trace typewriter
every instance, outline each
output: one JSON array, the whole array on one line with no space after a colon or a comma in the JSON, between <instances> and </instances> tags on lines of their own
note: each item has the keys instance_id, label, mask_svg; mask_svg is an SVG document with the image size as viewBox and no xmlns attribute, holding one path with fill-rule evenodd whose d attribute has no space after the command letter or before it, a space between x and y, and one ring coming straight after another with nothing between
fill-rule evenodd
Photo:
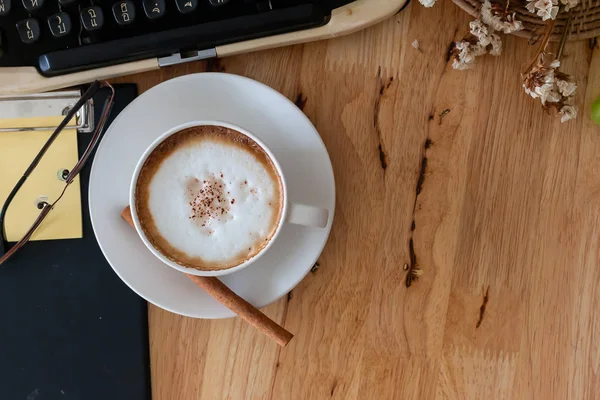
<instances>
[{"instance_id":1,"label":"typewriter","mask_svg":"<svg viewBox=\"0 0 600 400\"><path fill-rule=\"evenodd\" d=\"M408 0L69 0L0 0L0 94L15 94L51 90L93 80L149 70L175 64L321 39L351 33L389 17L401 9Z\"/></svg>"}]
</instances>

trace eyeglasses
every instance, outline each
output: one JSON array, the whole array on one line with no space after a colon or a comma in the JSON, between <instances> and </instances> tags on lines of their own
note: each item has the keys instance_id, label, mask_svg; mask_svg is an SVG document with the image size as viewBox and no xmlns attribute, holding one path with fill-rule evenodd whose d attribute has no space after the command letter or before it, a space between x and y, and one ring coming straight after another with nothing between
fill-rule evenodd
<instances>
[{"instance_id":1,"label":"eyeglasses","mask_svg":"<svg viewBox=\"0 0 600 400\"><path fill-rule=\"evenodd\" d=\"M114 101L115 92L113 87L107 82L103 82L95 81L84 93L68 112L63 120L49 138L9 194L0 211L0 265L5 262L28 242L33 234L53 208L61 199L69 186L82 169L99 140L105 124L110 114ZM40 213L31 227L19 241L7 250L7 246L5 232L5 219L6 213L13 199L35 169L46 152L58 136L64 129L80 109L102 88L107 88L111 91L103 106L102 112L94 131L90 143L74 167L70 170L65 169L61 173L61 179L65 181L65 186L61 193L55 201L51 203L44 201L39 201L37 205Z\"/></svg>"}]
</instances>

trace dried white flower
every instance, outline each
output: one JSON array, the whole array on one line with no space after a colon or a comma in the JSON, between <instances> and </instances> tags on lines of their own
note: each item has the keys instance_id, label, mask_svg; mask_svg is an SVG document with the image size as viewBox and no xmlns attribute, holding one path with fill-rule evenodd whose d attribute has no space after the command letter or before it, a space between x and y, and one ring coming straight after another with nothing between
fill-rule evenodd
<instances>
[{"instance_id":1,"label":"dried white flower","mask_svg":"<svg viewBox=\"0 0 600 400\"><path fill-rule=\"evenodd\" d=\"M490 42L490 34L487 26L483 22L477 19L470 22L469 25L471 34L477 38L479 42L482 46L487 46Z\"/></svg>"},{"instance_id":2,"label":"dried white flower","mask_svg":"<svg viewBox=\"0 0 600 400\"><path fill-rule=\"evenodd\" d=\"M474 43L467 40L462 40L464 41L457 42L452 52L454 56L453 64L452 65L454 69L463 70L471 68L475 62L476 57L483 55L487 53L486 46L481 46L478 42Z\"/></svg>"},{"instance_id":3,"label":"dried white flower","mask_svg":"<svg viewBox=\"0 0 600 400\"><path fill-rule=\"evenodd\" d=\"M571 103L576 90L576 85L570 76L558 70L560 62L555 59L549 61L544 53L541 53L537 60L528 70L523 77L523 86L527 94L534 98L540 98L543 108L550 112L561 114L562 123L577 116L577 110Z\"/></svg>"},{"instance_id":4,"label":"dried white flower","mask_svg":"<svg viewBox=\"0 0 600 400\"><path fill-rule=\"evenodd\" d=\"M526 7L528 11L541 17L543 21L550 19L555 19L559 9L557 0L528 0ZM560 0L563 1L579 1L577 0Z\"/></svg>"},{"instance_id":5,"label":"dried white flower","mask_svg":"<svg viewBox=\"0 0 600 400\"><path fill-rule=\"evenodd\" d=\"M492 49L489 52L491 55L498 56L501 54L502 50L502 42L500 36L497 34L491 34L490 37L490 44L492 45Z\"/></svg>"},{"instance_id":6,"label":"dried white flower","mask_svg":"<svg viewBox=\"0 0 600 400\"><path fill-rule=\"evenodd\" d=\"M566 97L569 97L574 95L576 91L577 87L575 83L564 80L556 80L556 85L560 94Z\"/></svg>"},{"instance_id":7,"label":"dried white flower","mask_svg":"<svg viewBox=\"0 0 600 400\"><path fill-rule=\"evenodd\" d=\"M526 6L526 8L530 13L535 14L536 12L535 1L537 0L528 0L528 2Z\"/></svg>"},{"instance_id":8,"label":"dried white flower","mask_svg":"<svg viewBox=\"0 0 600 400\"><path fill-rule=\"evenodd\" d=\"M538 16L542 17L542 20L545 21L549 19L555 19L557 15L559 9L558 5L557 0L537 0L534 4L534 6ZM530 8L528 3L528 10L533 13Z\"/></svg>"},{"instance_id":9,"label":"dried white flower","mask_svg":"<svg viewBox=\"0 0 600 400\"><path fill-rule=\"evenodd\" d=\"M420 3L425 7L429 8L433 6L436 2L436 0L419 0Z\"/></svg>"},{"instance_id":10,"label":"dried white flower","mask_svg":"<svg viewBox=\"0 0 600 400\"><path fill-rule=\"evenodd\" d=\"M523 85L525 92L533 98L537 98L542 96L543 93L546 98L548 92L555 86L555 72L556 64L554 61L550 62L546 61L544 55L542 54L535 65L523 76Z\"/></svg>"},{"instance_id":11,"label":"dried white flower","mask_svg":"<svg viewBox=\"0 0 600 400\"><path fill-rule=\"evenodd\" d=\"M553 84L546 84L542 86L535 89L536 93L540 96L540 98L542 105L546 105L546 103L556 103L560 101L562 97Z\"/></svg>"},{"instance_id":12,"label":"dried white flower","mask_svg":"<svg viewBox=\"0 0 600 400\"><path fill-rule=\"evenodd\" d=\"M538 90L535 89L537 88L530 89L529 86L528 88L524 82L523 87L524 89L526 94L530 95L531 97L535 99L539 97Z\"/></svg>"},{"instance_id":13,"label":"dried white flower","mask_svg":"<svg viewBox=\"0 0 600 400\"><path fill-rule=\"evenodd\" d=\"M463 70L471 68L474 63L477 56L476 50L472 44L466 41L460 41L455 44L454 51L455 57L453 61L452 68L459 70Z\"/></svg>"},{"instance_id":14,"label":"dried white flower","mask_svg":"<svg viewBox=\"0 0 600 400\"><path fill-rule=\"evenodd\" d=\"M418 40L416 38L411 44L415 49L420 50L420 44Z\"/></svg>"},{"instance_id":15,"label":"dried white flower","mask_svg":"<svg viewBox=\"0 0 600 400\"><path fill-rule=\"evenodd\" d=\"M559 114L561 117L561 122L563 123L572 119L576 118L577 114L577 108L571 105L565 105L560 109Z\"/></svg>"},{"instance_id":16,"label":"dried white flower","mask_svg":"<svg viewBox=\"0 0 600 400\"><path fill-rule=\"evenodd\" d=\"M478 43L474 45L472 45L473 50L473 54L478 57L479 56L481 56L487 53L487 51L486 46L482 46Z\"/></svg>"},{"instance_id":17,"label":"dried white flower","mask_svg":"<svg viewBox=\"0 0 600 400\"><path fill-rule=\"evenodd\" d=\"M459 60L460 59L454 59L452 63L452 68L456 70L463 70L470 69L472 65L469 64Z\"/></svg>"},{"instance_id":18,"label":"dried white flower","mask_svg":"<svg viewBox=\"0 0 600 400\"><path fill-rule=\"evenodd\" d=\"M507 34L510 33L522 30L523 26L522 22L516 19L516 13L510 13L503 7L497 5L493 5L489 0L485 0L481 9L481 18L484 23L488 25L494 30L501 31Z\"/></svg>"},{"instance_id":19,"label":"dried white flower","mask_svg":"<svg viewBox=\"0 0 600 400\"><path fill-rule=\"evenodd\" d=\"M462 70L470 68L474 63L476 57L489 53L496 56L500 55L502 50L502 44L500 36L495 33L494 29L478 19L469 23L470 30L470 34L461 41L456 43L452 53L454 57L452 68Z\"/></svg>"},{"instance_id":20,"label":"dried white flower","mask_svg":"<svg viewBox=\"0 0 600 400\"><path fill-rule=\"evenodd\" d=\"M506 34L522 30L524 29L523 23L520 21L516 19L516 13L512 13L511 15L507 16L507 20L505 23L503 31Z\"/></svg>"},{"instance_id":21,"label":"dried white flower","mask_svg":"<svg viewBox=\"0 0 600 400\"><path fill-rule=\"evenodd\" d=\"M561 0L561 5L562 3L565 7L564 6L564 11L568 11L573 8L574 8L579 4L579 0Z\"/></svg>"}]
</instances>

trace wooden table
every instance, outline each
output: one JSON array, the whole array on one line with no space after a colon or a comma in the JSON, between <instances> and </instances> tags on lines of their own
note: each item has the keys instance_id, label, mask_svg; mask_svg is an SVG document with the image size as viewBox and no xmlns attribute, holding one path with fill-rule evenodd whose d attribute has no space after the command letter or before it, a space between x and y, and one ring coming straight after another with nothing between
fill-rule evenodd
<instances>
[{"instance_id":1,"label":"wooden table","mask_svg":"<svg viewBox=\"0 0 600 400\"><path fill-rule=\"evenodd\" d=\"M141 91L177 75L208 70L235 73L264 82L295 101L317 127L329 151L336 176L337 206L333 231L316 270L285 298L266 308L265 312L297 335L287 348L281 349L238 319L211 321L187 319L150 306L151 363L154 400L217 399L589 399L600 398L600 129L589 120L589 105L600 92L600 57L595 43L579 42L567 45L563 70L577 76L580 118L564 125L542 113L539 103L522 93L518 69L535 51L522 39L507 37L503 56L482 58L475 69L465 72L452 70L446 58L449 45L463 36L470 18L450 2L440 2L431 10L414 3L392 19L352 36L213 61L185 65L118 80L139 83ZM407 289L405 264L411 264L411 252L422 275ZM422 52L410 46L418 38Z\"/></svg>"}]
</instances>

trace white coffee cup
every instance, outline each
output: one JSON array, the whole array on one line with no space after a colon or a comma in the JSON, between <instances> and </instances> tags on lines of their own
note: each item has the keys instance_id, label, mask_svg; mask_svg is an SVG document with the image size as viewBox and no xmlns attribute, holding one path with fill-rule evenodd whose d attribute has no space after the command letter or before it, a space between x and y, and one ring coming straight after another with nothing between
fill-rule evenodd
<instances>
[{"instance_id":1,"label":"white coffee cup","mask_svg":"<svg viewBox=\"0 0 600 400\"><path fill-rule=\"evenodd\" d=\"M276 158L267 146L258 138L243 128L221 121L193 121L174 127L160 136L146 149L136 165L132 178L130 187L129 202L131 206L131 213L135 228L146 247L159 259L164 263L179 271L198 276L217 276L229 274L240 270L248 266L260 258L275 242L280 233L284 223L288 223L320 228L326 227L329 219L329 210L303 204L291 203L288 198L287 183L283 172ZM170 136L187 128L205 125L220 126L237 131L247 136L259 145L269 157L275 166L282 183L283 209L274 234L264 248L255 255L242 263L231 268L220 270L201 270L183 266L169 259L151 244L141 226L136 208L136 189L141 169L149 156L158 146Z\"/></svg>"}]
</instances>

